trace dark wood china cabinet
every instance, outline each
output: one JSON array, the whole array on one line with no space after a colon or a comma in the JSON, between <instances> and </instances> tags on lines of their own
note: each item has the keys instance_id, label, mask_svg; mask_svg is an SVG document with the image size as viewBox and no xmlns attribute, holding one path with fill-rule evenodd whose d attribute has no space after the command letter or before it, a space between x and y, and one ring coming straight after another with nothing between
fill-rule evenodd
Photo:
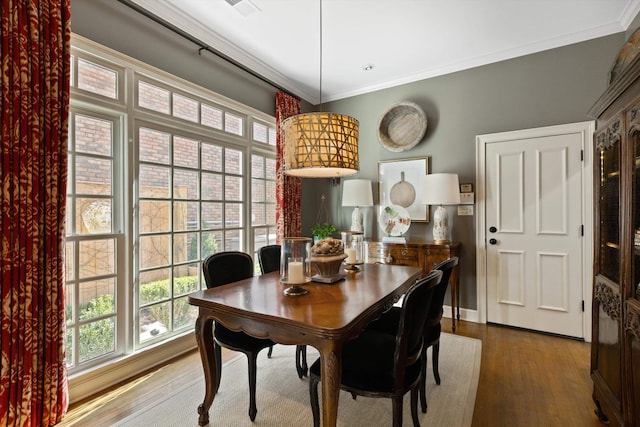
<instances>
[{"instance_id":1,"label":"dark wood china cabinet","mask_svg":"<svg viewBox=\"0 0 640 427\"><path fill-rule=\"evenodd\" d=\"M593 395L598 416L611 425L640 426L640 54L640 31L636 31L621 50L611 71L609 87L590 110L589 115L597 120L597 130L595 134L595 190L596 194L595 219L595 254L593 293L591 375L594 384Z\"/></svg>"}]
</instances>

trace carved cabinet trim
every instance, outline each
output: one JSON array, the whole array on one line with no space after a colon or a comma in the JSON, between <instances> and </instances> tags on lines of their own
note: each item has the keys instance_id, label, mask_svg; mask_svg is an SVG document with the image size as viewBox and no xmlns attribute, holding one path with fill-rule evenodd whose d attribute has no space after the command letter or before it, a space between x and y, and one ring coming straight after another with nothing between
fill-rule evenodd
<instances>
[{"instance_id":1,"label":"carved cabinet trim","mask_svg":"<svg viewBox=\"0 0 640 427\"><path fill-rule=\"evenodd\" d=\"M602 309L611 319L616 321L620 319L621 304L620 295L617 289L602 281L597 281L594 290L594 300L599 302Z\"/></svg>"},{"instance_id":2,"label":"carved cabinet trim","mask_svg":"<svg viewBox=\"0 0 640 427\"><path fill-rule=\"evenodd\" d=\"M633 337L636 341L640 343L640 307L638 307L638 304L633 304L628 301L625 304L625 315L624 328L626 333Z\"/></svg>"},{"instance_id":3,"label":"carved cabinet trim","mask_svg":"<svg viewBox=\"0 0 640 427\"><path fill-rule=\"evenodd\" d=\"M612 147L616 144L620 142L622 133L622 118L617 116L607 127L596 133L595 138L596 148L599 150L606 150Z\"/></svg>"}]
</instances>

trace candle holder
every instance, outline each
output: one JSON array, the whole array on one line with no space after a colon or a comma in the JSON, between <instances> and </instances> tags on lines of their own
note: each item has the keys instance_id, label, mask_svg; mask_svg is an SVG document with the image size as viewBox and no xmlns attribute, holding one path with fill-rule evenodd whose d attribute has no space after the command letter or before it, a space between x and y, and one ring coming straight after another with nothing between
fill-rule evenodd
<instances>
[{"instance_id":1,"label":"candle holder","mask_svg":"<svg viewBox=\"0 0 640 427\"><path fill-rule=\"evenodd\" d=\"M343 263L346 265L345 270L350 273L354 273L360 271L359 265L364 264L364 237L362 232L342 232L342 239L345 253L347 256Z\"/></svg>"},{"instance_id":2,"label":"candle holder","mask_svg":"<svg viewBox=\"0 0 640 427\"><path fill-rule=\"evenodd\" d=\"M299 285L311 282L311 276L310 259L309 255L312 242L312 238L298 237L285 237L282 242L281 247L281 255L280 278L281 283L291 285L283 290L284 294L288 296L300 296L308 293L308 290Z\"/></svg>"},{"instance_id":3,"label":"candle holder","mask_svg":"<svg viewBox=\"0 0 640 427\"><path fill-rule=\"evenodd\" d=\"M364 264L363 262L349 263L345 261L345 266L344 270L348 272L349 273L356 273L362 270L357 266Z\"/></svg>"}]
</instances>

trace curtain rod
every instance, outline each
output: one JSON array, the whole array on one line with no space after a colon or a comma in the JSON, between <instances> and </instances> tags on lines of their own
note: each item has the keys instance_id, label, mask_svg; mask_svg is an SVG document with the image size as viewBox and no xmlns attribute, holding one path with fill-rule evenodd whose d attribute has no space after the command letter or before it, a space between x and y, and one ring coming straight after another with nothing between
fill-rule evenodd
<instances>
[{"instance_id":1,"label":"curtain rod","mask_svg":"<svg viewBox=\"0 0 640 427\"><path fill-rule=\"evenodd\" d=\"M287 94L299 100L301 99L300 97L283 88L277 84L254 71L221 52L215 49L169 22L152 13L140 6L128 0L117 0L122 4L128 7L177 34L182 37L195 44L199 47L198 54L200 55L203 50L207 51L215 55L254 77Z\"/></svg>"}]
</instances>

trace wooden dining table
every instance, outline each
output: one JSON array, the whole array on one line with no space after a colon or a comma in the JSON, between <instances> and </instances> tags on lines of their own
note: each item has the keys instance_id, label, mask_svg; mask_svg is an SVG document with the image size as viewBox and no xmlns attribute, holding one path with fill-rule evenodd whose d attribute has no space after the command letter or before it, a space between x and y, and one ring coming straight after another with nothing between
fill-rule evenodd
<instances>
[{"instance_id":1,"label":"wooden dining table","mask_svg":"<svg viewBox=\"0 0 640 427\"><path fill-rule=\"evenodd\" d=\"M199 313L195 329L196 337L202 361L205 379L205 394L203 402L198 408L200 426L209 423L209 410L215 398L217 384L213 337L214 322L218 322L235 331L242 331L257 338L269 338L278 343L290 345L311 345L319 351L322 369L322 419L324 427L336 427L342 363L341 350L344 343L358 336L368 323L390 308L416 281L423 271L417 267L374 264L363 264L360 272L347 274L346 279L330 284L311 282L302 286L310 292L300 296L287 296L282 293L286 285L281 284L278 272L257 276L222 286L191 293L188 298L190 304L198 307Z\"/></svg>"}]
</instances>

